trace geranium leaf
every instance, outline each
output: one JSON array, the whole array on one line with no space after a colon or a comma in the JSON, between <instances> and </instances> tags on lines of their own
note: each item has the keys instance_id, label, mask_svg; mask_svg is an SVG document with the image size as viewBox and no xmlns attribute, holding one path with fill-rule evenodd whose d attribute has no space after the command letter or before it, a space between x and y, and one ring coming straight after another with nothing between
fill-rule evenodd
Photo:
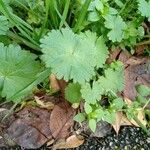
<instances>
[{"instance_id":1,"label":"geranium leaf","mask_svg":"<svg viewBox=\"0 0 150 150\"><path fill-rule=\"evenodd\" d=\"M85 81L89 81L94 74L95 76L94 67L97 66L97 60L95 59L96 55L100 55L97 51L96 43L97 37L95 34L89 31L85 33L81 33L80 35L74 34L71 29L70 29L64 28L66 29L57 30L53 30L43 39L41 41L42 52L44 53L42 57L43 61L45 62L47 67L51 67L54 74L56 74L57 78L61 79L62 78L67 81L73 79L74 82L85 83ZM104 62L104 60L102 57L102 62Z\"/></svg>"},{"instance_id":2,"label":"geranium leaf","mask_svg":"<svg viewBox=\"0 0 150 150\"><path fill-rule=\"evenodd\" d=\"M108 38L111 40L113 41L111 42L121 42L122 38L123 40L124 34L124 30L126 29L126 25L122 18L119 16L115 16L109 15L104 19L106 19L105 23L105 27L109 29L110 29L110 30L108 34Z\"/></svg>"},{"instance_id":3,"label":"geranium leaf","mask_svg":"<svg viewBox=\"0 0 150 150\"><path fill-rule=\"evenodd\" d=\"M138 9L140 12L142 16L147 17L149 22L150 22L150 1L146 2L148 1L143 0L139 0L139 2L138 7L139 5Z\"/></svg>"},{"instance_id":4,"label":"geranium leaf","mask_svg":"<svg viewBox=\"0 0 150 150\"><path fill-rule=\"evenodd\" d=\"M9 47L5 47L1 42L0 44L0 54L1 52L0 59L0 78L1 96L4 97L9 100L15 100L13 99L9 99L12 97L23 90L34 81L37 79L37 75L43 70L42 67L38 61L35 61L36 57L36 56L28 52L23 50L18 46L12 45L7 46ZM28 91L32 91L33 86L32 88Z\"/></svg>"},{"instance_id":5,"label":"geranium leaf","mask_svg":"<svg viewBox=\"0 0 150 150\"><path fill-rule=\"evenodd\" d=\"M106 69L104 73L104 76L100 76L98 81L103 88L106 92L111 91L115 92L115 93L119 91L123 90L124 84L124 79L123 68L123 64L122 66L119 62L117 63L112 63L110 68Z\"/></svg>"}]
</instances>

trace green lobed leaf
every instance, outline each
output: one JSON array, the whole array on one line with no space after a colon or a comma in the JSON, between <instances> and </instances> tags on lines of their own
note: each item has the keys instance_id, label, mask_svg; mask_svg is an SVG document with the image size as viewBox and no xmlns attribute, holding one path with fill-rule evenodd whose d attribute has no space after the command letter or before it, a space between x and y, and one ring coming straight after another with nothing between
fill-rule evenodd
<instances>
[{"instance_id":1,"label":"green lobed leaf","mask_svg":"<svg viewBox=\"0 0 150 150\"><path fill-rule=\"evenodd\" d=\"M65 92L65 97L69 102L74 103L79 103L81 99L81 94L80 89L81 91L81 86L77 83L71 83L66 87Z\"/></svg>"},{"instance_id":2,"label":"green lobed leaf","mask_svg":"<svg viewBox=\"0 0 150 150\"><path fill-rule=\"evenodd\" d=\"M0 79L1 95L2 97L6 97L7 100L14 100L12 97L23 90L36 79L37 79L37 74L41 72L43 70L42 67L38 61L35 61L36 57L36 56L28 52L23 50L18 46L14 45L10 45L7 47L0 43ZM33 87L31 87L30 90L31 93ZM24 95L20 95L21 98Z\"/></svg>"},{"instance_id":3,"label":"green lobed leaf","mask_svg":"<svg viewBox=\"0 0 150 150\"><path fill-rule=\"evenodd\" d=\"M126 25L122 18L119 16L108 15L105 19L105 27L109 29L110 29L110 30L107 36L108 36L109 39L113 41L111 42L121 42L124 37L124 30L126 29Z\"/></svg>"},{"instance_id":4,"label":"green lobed leaf","mask_svg":"<svg viewBox=\"0 0 150 150\"><path fill-rule=\"evenodd\" d=\"M84 101L90 104L94 104L99 100L101 99L101 95L103 92L103 90L99 83L96 81L94 81L91 88L91 85L88 83L84 83L86 84L82 85L81 90L82 98L86 100Z\"/></svg>"},{"instance_id":5,"label":"green lobed leaf","mask_svg":"<svg viewBox=\"0 0 150 150\"><path fill-rule=\"evenodd\" d=\"M18 103L26 96L30 94L31 92L32 94L32 89L38 85L39 83L43 81L47 78L48 78L51 72L51 70L52 69L48 68L42 72L37 74L35 78L35 80L34 80L25 87L24 87L18 92L8 99L11 100L12 100Z\"/></svg>"},{"instance_id":6,"label":"green lobed leaf","mask_svg":"<svg viewBox=\"0 0 150 150\"><path fill-rule=\"evenodd\" d=\"M108 57L108 53L109 55L108 49L106 45L103 37L101 36L98 38L96 34L97 33L89 32L91 31L87 31L85 32L80 34L79 36L82 38L87 40L89 44L90 42L92 46L93 44L93 48L94 46L95 48L93 51L94 61L96 62L94 62L97 68L102 68L105 63L105 62Z\"/></svg>"},{"instance_id":7,"label":"green lobed leaf","mask_svg":"<svg viewBox=\"0 0 150 150\"><path fill-rule=\"evenodd\" d=\"M122 91L124 87L124 79L123 64L122 66L119 62L117 63L112 63L110 68L106 69L104 73L104 76L100 76L98 81L102 87L106 92L111 91L115 92L115 93L119 91Z\"/></svg>"},{"instance_id":8,"label":"green lobed leaf","mask_svg":"<svg viewBox=\"0 0 150 150\"><path fill-rule=\"evenodd\" d=\"M122 98L117 98L113 100L112 105L113 109L118 111L118 110L122 109L124 105L124 100L123 102Z\"/></svg>"},{"instance_id":9,"label":"green lobed leaf","mask_svg":"<svg viewBox=\"0 0 150 150\"><path fill-rule=\"evenodd\" d=\"M47 67L51 67L54 74L56 74L57 78L61 79L62 78L67 81L73 79L74 82L85 83L85 81L89 81L92 77L94 74L95 76L94 68L95 66L99 66L103 64L106 58L102 58L100 57L104 57L104 45L102 45L102 49L99 49L100 45L97 49L96 42L97 38L96 34L89 31L84 33L82 33L79 35L73 33L71 29L63 28L65 29L57 30L52 30L45 38L41 40L42 45L41 43L42 52L44 53L42 57L43 61L45 62ZM99 62L97 59L98 57L97 55L99 55ZM95 60L96 55L97 57Z\"/></svg>"},{"instance_id":10,"label":"green lobed leaf","mask_svg":"<svg viewBox=\"0 0 150 150\"><path fill-rule=\"evenodd\" d=\"M139 0L139 2L138 7L139 5L138 9L140 12L142 16L147 17L149 22L150 22L150 0L148 0L148 2L145 0Z\"/></svg>"},{"instance_id":11,"label":"green lobed leaf","mask_svg":"<svg viewBox=\"0 0 150 150\"><path fill-rule=\"evenodd\" d=\"M98 0L93 0L90 5L88 9L88 11L94 11L96 9L100 11L101 9L102 11L104 7L102 1Z\"/></svg>"}]
</instances>

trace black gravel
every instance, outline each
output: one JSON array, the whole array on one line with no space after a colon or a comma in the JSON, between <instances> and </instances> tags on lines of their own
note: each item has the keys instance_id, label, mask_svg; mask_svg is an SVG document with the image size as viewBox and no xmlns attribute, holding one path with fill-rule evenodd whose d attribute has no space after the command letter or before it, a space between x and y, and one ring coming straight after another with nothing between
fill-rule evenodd
<instances>
[{"instance_id":1,"label":"black gravel","mask_svg":"<svg viewBox=\"0 0 150 150\"><path fill-rule=\"evenodd\" d=\"M78 148L74 149L75 150L150 150L150 137L146 136L144 132L139 128L133 127L125 127L123 128L122 128L119 134L120 135L116 135L113 131L111 134L104 138L88 138L86 142Z\"/></svg>"},{"instance_id":2,"label":"black gravel","mask_svg":"<svg viewBox=\"0 0 150 150\"><path fill-rule=\"evenodd\" d=\"M95 138L91 137L87 138L84 144L79 147L74 149L69 149L72 150L150 150L150 137L149 137L139 128L133 127L129 127L129 126L127 127L123 127L120 131L119 136L118 134L117 136L113 130L112 133L103 138ZM21 150L21 148L17 147L13 147L15 148L0 148L0 150ZM37 150L48 150L48 148L43 147L39 149Z\"/></svg>"}]
</instances>

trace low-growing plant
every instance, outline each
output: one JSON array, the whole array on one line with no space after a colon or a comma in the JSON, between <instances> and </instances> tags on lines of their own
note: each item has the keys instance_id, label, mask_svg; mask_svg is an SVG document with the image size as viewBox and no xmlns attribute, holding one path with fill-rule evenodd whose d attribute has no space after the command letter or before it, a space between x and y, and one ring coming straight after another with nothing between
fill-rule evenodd
<instances>
[{"instance_id":1,"label":"low-growing plant","mask_svg":"<svg viewBox=\"0 0 150 150\"><path fill-rule=\"evenodd\" d=\"M111 0L78 0L74 1L68 0L7 0L8 1L0 0L0 43L0 72L0 96L16 103L21 102L25 96L29 95L36 86L38 84L46 79L52 73L56 75L57 79L64 79L68 84L65 90L65 97L70 103L79 105L82 101L84 104L84 111L76 115L74 119L79 122L87 120L92 131L95 131L96 127L96 123L102 120L112 124L115 120L117 111L122 111L127 114L128 118L132 118L139 122L136 117L137 112L142 106L144 102L145 106L149 103L146 99L148 88L138 87L137 89L139 93L137 99L130 108L126 105L122 98L118 96L118 92L122 91L125 83L124 78L124 65L119 61L114 61L110 64L106 64L106 60L109 56L109 50L118 47L129 52L134 53L134 49L137 45L150 43L149 41L141 41L146 38L150 37L144 29L143 24L144 21L150 21L150 1L142 0ZM101 103L104 99L107 103L107 105Z\"/></svg>"}]
</instances>

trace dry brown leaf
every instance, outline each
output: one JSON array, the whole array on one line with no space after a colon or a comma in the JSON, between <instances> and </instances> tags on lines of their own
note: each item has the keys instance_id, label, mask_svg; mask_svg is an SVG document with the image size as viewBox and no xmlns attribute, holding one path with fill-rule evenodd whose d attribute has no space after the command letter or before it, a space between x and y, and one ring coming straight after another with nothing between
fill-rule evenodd
<instances>
[{"instance_id":1,"label":"dry brown leaf","mask_svg":"<svg viewBox=\"0 0 150 150\"><path fill-rule=\"evenodd\" d=\"M53 109L54 108L54 104L51 102L45 102L41 100L40 99L39 97L35 96L35 100L37 104L38 104L40 108L45 108L49 110Z\"/></svg>"},{"instance_id":2,"label":"dry brown leaf","mask_svg":"<svg viewBox=\"0 0 150 150\"><path fill-rule=\"evenodd\" d=\"M122 112L117 112L116 115L116 120L114 124L112 124L113 127L117 134L118 134L121 126L124 125L133 125L131 123L127 118Z\"/></svg>"},{"instance_id":3,"label":"dry brown leaf","mask_svg":"<svg viewBox=\"0 0 150 150\"><path fill-rule=\"evenodd\" d=\"M56 76L53 74L51 74L50 77L50 87L53 89L51 90L58 91L60 90L60 88L57 78L56 80Z\"/></svg>"},{"instance_id":4,"label":"dry brown leaf","mask_svg":"<svg viewBox=\"0 0 150 150\"><path fill-rule=\"evenodd\" d=\"M25 108L17 113L15 116L16 116L16 120L13 121L10 126L7 130L7 133L11 139L13 139L16 143L22 147L29 149L35 149L40 147L50 139L52 139L51 132L49 128L49 123L50 113L49 111L45 109L28 107L29 108Z\"/></svg>"},{"instance_id":5,"label":"dry brown leaf","mask_svg":"<svg viewBox=\"0 0 150 150\"><path fill-rule=\"evenodd\" d=\"M73 126L74 122L73 119L75 112L75 111L68 103L62 102L57 105L55 105L53 110L52 111L50 118L50 129L52 134L54 138L59 139L65 138L69 136L70 132L69 129Z\"/></svg>"},{"instance_id":6,"label":"dry brown leaf","mask_svg":"<svg viewBox=\"0 0 150 150\"><path fill-rule=\"evenodd\" d=\"M125 85L123 93L124 97L126 97L132 100L134 100L136 97L137 96L136 85L142 84L148 86L150 86L150 72L148 70L148 66L150 63L150 57L133 57L133 56L124 63L125 67Z\"/></svg>"},{"instance_id":7,"label":"dry brown leaf","mask_svg":"<svg viewBox=\"0 0 150 150\"><path fill-rule=\"evenodd\" d=\"M116 115L115 123L112 124L113 127L117 134L118 134L118 133L120 129L122 119L123 115L123 113L121 112L117 112Z\"/></svg>"},{"instance_id":8,"label":"dry brown leaf","mask_svg":"<svg viewBox=\"0 0 150 150\"><path fill-rule=\"evenodd\" d=\"M61 140L57 142L56 143L53 147L52 150L61 149L65 149L74 148L78 147L84 143L84 138L83 137L79 135L80 136L74 135L72 135L65 140Z\"/></svg>"}]
</instances>

